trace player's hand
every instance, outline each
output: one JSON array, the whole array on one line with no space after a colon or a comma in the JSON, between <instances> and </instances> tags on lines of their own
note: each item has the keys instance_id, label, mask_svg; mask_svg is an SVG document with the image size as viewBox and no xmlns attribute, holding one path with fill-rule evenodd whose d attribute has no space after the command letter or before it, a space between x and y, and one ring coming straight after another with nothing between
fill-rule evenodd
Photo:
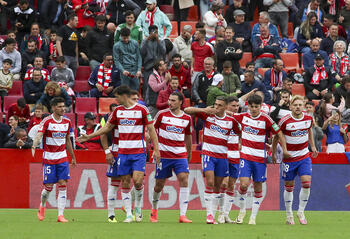
<instances>
[{"instance_id":1,"label":"player's hand","mask_svg":"<svg viewBox=\"0 0 350 239\"><path fill-rule=\"evenodd\" d=\"M83 143L89 140L89 138L87 134L82 134L81 136L77 138L77 142L82 143Z\"/></svg>"},{"instance_id":2,"label":"player's hand","mask_svg":"<svg viewBox=\"0 0 350 239\"><path fill-rule=\"evenodd\" d=\"M153 158L156 162L158 165L160 162L160 154L159 150L154 150L153 154Z\"/></svg>"},{"instance_id":3,"label":"player's hand","mask_svg":"<svg viewBox=\"0 0 350 239\"><path fill-rule=\"evenodd\" d=\"M205 107L205 112L208 114L215 114L219 111L218 110L210 106L206 108Z\"/></svg>"},{"instance_id":4,"label":"player's hand","mask_svg":"<svg viewBox=\"0 0 350 239\"><path fill-rule=\"evenodd\" d=\"M286 160L286 158L290 158L291 156L289 152L287 151L283 151L283 156Z\"/></svg>"},{"instance_id":5,"label":"player's hand","mask_svg":"<svg viewBox=\"0 0 350 239\"><path fill-rule=\"evenodd\" d=\"M318 156L318 152L316 148L314 147L311 148L312 152L312 157L315 158Z\"/></svg>"},{"instance_id":6,"label":"player's hand","mask_svg":"<svg viewBox=\"0 0 350 239\"><path fill-rule=\"evenodd\" d=\"M72 158L72 160L71 164L72 168L75 168L77 166L76 159L74 158Z\"/></svg>"},{"instance_id":7,"label":"player's hand","mask_svg":"<svg viewBox=\"0 0 350 239\"><path fill-rule=\"evenodd\" d=\"M107 155L106 153L106 160L108 164L113 165L115 161L114 157L112 153L108 153Z\"/></svg>"},{"instance_id":8,"label":"player's hand","mask_svg":"<svg viewBox=\"0 0 350 239\"><path fill-rule=\"evenodd\" d=\"M277 162L276 156L274 152L271 156L271 157L273 164L276 164Z\"/></svg>"}]
</instances>

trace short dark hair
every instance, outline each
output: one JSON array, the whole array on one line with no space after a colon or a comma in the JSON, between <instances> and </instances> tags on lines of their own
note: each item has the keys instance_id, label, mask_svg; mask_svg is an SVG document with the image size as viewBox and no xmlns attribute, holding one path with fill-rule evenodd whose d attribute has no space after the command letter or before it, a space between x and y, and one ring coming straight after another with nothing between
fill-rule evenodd
<instances>
[{"instance_id":1,"label":"short dark hair","mask_svg":"<svg viewBox=\"0 0 350 239\"><path fill-rule=\"evenodd\" d=\"M122 85L117 87L113 90L112 94L113 92L113 95L126 95L130 96L131 94L131 90L129 86L125 85Z\"/></svg>"},{"instance_id":2,"label":"short dark hair","mask_svg":"<svg viewBox=\"0 0 350 239\"><path fill-rule=\"evenodd\" d=\"M11 59L7 58L3 60L2 63L7 63L11 65L13 64L13 61Z\"/></svg>"},{"instance_id":3,"label":"short dark hair","mask_svg":"<svg viewBox=\"0 0 350 239\"><path fill-rule=\"evenodd\" d=\"M69 15L67 19L69 21L67 22L74 20L75 16L76 17L78 16L74 13L73 13Z\"/></svg>"},{"instance_id":4,"label":"short dark hair","mask_svg":"<svg viewBox=\"0 0 350 239\"><path fill-rule=\"evenodd\" d=\"M50 34L57 34L57 31L55 29L51 29L50 32Z\"/></svg>"},{"instance_id":5,"label":"short dark hair","mask_svg":"<svg viewBox=\"0 0 350 239\"><path fill-rule=\"evenodd\" d=\"M41 58L44 62L44 60L43 56L39 55L36 55L34 58L34 62L36 58Z\"/></svg>"},{"instance_id":6,"label":"short dark hair","mask_svg":"<svg viewBox=\"0 0 350 239\"><path fill-rule=\"evenodd\" d=\"M350 76L348 75L344 75L342 78L342 82L343 84L348 83L350 83Z\"/></svg>"},{"instance_id":7,"label":"short dark hair","mask_svg":"<svg viewBox=\"0 0 350 239\"><path fill-rule=\"evenodd\" d=\"M179 100L183 103L184 101L184 97L182 93L178 91L175 91L169 95L172 95L177 96Z\"/></svg>"},{"instance_id":8,"label":"short dark hair","mask_svg":"<svg viewBox=\"0 0 350 239\"><path fill-rule=\"evenodd\" d=\"M283 89L280 91L280 95L284 94L288 93L287 94L291 95L291 92L285 89Z\"/></svg>"},{"instance_id":9,"label":"short dark hair","mask_svg":"<svg viewBox=\"0 0 350 239\"><path fill-rule=\"evenodd\" d=\"M4 42L5 47L6 46L12 44L16 44L17 42L15 39L11 38L6 38Z\"/></svg>"},{"instance_id":10,"label":"short dark hair","mask_svg":"<svg viewBox=\"0 0 350 239\"><path fill-rule=\"evenodd\" d=\"M103 56L103 60L105 60L107 56L113 56L113 53L111 52L106 52Z\"/></svg>"},{"instance_id":11,"label":"short dark hair","mask_svg":"<svg viewBox=\"0 0 350 239\"><path fill-rule=\"evenodd\" d=\"M115 103L113 103L109 105L109 109L111 112L113 107L117 107L118 105Z\"/></svg>"},{"instance_id":12,"label":"short dark hair","mask_svg":"<svg viewBox=\"0 0 350 239\"><path fill-rule=\"evenodd\" d=\"M201 29L196 31L200 32L199 33L205 37L206 35L206 30L205 29Z\"/></svg>"},{"instance_id":13,"label":"short dark hair","mask_svg":"<svg viewBox=\"0 0 350 239\"><path fill-rule=\"evenodd\" d=\"M330 14L327 14L323 17L326 19L328 19L334 21L335 20L334 16Z\"/></svg>"},{"instance_id":14,"label":"short dark hair","mask_svg":"<svg viewBox=\"0 0 350 239\"><path fill-rule=\"evenodd\" d=\"M174 80L178 80L179 82L179 78L178 77L174 75L175 76L171 76L171 80L170 81Z\"/></svg>"},{"instance_id":15,"label":"short dark hair","mask_svg":"<svg viewBox=\"0 0 350 239\"><path fill-rule=\"evenodd\" d=\"M253 71L247 70L244 72L244 74L247 73L251 76L254 77L255 73Z\"/></svg>"},{"instance_id":16,"label":"short dark hair","mask_svg":"<svg viewBox=\"0 0 350 239\"><path fill-rule=\"evenodd\" d=\"M239 102L239 100L237 96L228 96L227 99L228 104L229 103L234 102Z\"/></svg>"},{"instance_id":17,"label":"short dark hair","mask_svg":"<svg viewBox=\"0 0 350 239\"><path fill-rule=\"evenodd\" d=\"M177 53L172 56L172 60L175 58L180 58L181 60L182 56L179 54Z\"/></svg>"},{"instance_id":18,"label":"short dark hair","mask_svg":"<svg viewBox=\"0 0 350 239\"><path fill-rule=\"evenodd\" d=\"M65 62L65 60L64 56L59 56L56 58L56 62L63 63Z\"/></svg>"},{"instance_id":19,"label":"short dark hair","mask_svg":"<svg viewBox=\"0 0 350 239\"><path fill-rule=\"evenodd\" d=\"M41 69L37 68L34 68L33 71L34 74L34 71L39 71L41 75ZM32 75L33 77L33 74Z\"/></svg>"},{"instance_id":20,"label":"short dark hair","mask_svg":"<svg viewBox=\"0 0 350 239\"><path fill-rule=\"evenodd\" d=\"M227 104L228 102L227 97L223 96L217 96L215 100L218 100L226 102L224 103Z\"/></svg>"},{"instance_id":21,"label":"short dark hair","mask_svg":"<svg viewBox=\"0 0 350 239\"><path fill-rule=\"evenodd\" d=\"M27 41L27 44L34 42L37 46L37 41L32 38L31 38Z\"/></svg>"},{"instance_id":22,"label":"short dark hair","mask_svg":"<svg viewBox=\"0 0 350 239\"><path fill-rule=\"evenodd\" d=\"M251 62L247 62L246 64L246 68L248 68L250 66L255 66L255 64L252 60Z\"/></svg>"},{"instance_id":23,"label":"short dark hair","mask_svg":"<svg viewBox=\"0 0 350 239\"><path fill-rule=\"evenodd\" d=\"M127 10L124 14L125 17L132 15L134 15L135 18L135 13L131 10Z\"/></svg>"},{"instance_id":24,"label":"short dark hair","mask_svg":"<svg viewBox=\"0 0 350 239\"><path fill-rule=\"evenodd\" d=\"M18 98L17 101L17 106L21 108L24 108L26 106L26 102L25 98L21 97L22 98Z\"/></svg>"},{"instance_id":25,"label":"short dark hair","mask_svg":"<svg viewBox=\"0 0 350 239\"><path fill-rule=\"evenodd\" d=\"M65 102L64 98L60 97L55 97L50 100L50 105L52 106L56 106L60 103L65 103Z\"/></svg>"},{"instance_id":26,"label":"short dark hair","mask_svg":"<svg viewBox=\"0 0 350 239\"><path fill-rule=\"evenodd\" d=\"M130 36L130 29L126 27L122 28L120 31L120 35L125 37Z\"/></svg>"},{"instance_id":27,"label":"short dark hair","mask_svg":"<svg viewBox=\"0 0 350 239\"><path fill-rule=\"evenodd\" d=\"M158 70L161 65L161 63L160 65L161 61L165 62L162 60L156 60L153 66L153 68L157 70L158 72Z\"/></svg>"},{"instance_id":28,"label":"short dark hair","mask_svg":"<svg viewBox=\"0 0 350 239\"><path fill-rule=\"evenodd\" d=\"M95 18L95 22L99 22L98 21L102 22L106 22L107 21L106 16L102 15L97 15Z\"/></svg>"},{"instance_id":29,"label":"short dark hair","mask_svg":"<svg viewBox=\"0 0 350 239\"><path fill-rule=\"evenodd\" d=\"M223 64L223 68L232 68L232 64L231 61L225 61Z\"/></svg>"},{"instance_id":30,"label":"short dark hair","mask_svg":"<svg viewBox=\"0 0 350 239\"><path fill-rule=\"evenodd\" d=\"M262 103L262 97L256 94L252 94L254 95L250 95L247 100L248 101L248 105L257 104L257 105L261 105Z\"/></svg>"},{"instance_id":31,"label":"short dark hair","mask_svg":"<svg viewBox=\"0 0 350 239\"><path fill-rule=\"evenodd\" d=\"M226 27L226 31L227 29L231 29L233 33L234 31L235 33L235 31L233 27L229 25L229 26Z\"/></svg>"},{"instance_id":32,"label":"short dark hair","mask_svg":"<svg viewBox=\"0 0 350 239\"><path fill-rule=\"evenodd\" d=\"M200 28L204 28L205 24L202 22L197 22L195 25L195 26L196 29Z\"/></svg>"},{"instance_id":33,"label":"short dark hair","mask_svg":"<svg viewBox=\"0 0 350 239\"><path fill-rule=\"evenodd\" d=\"M131 89L131 94L129 95L139 95L139 92L136 90Z\"/></svg>"},{"instance_id":34,"label":"short dark hair","mask_svg":"<svg viewBox=\"0 0 350 239\"><path fill-rule=\"evenodd\" d=\"M290 78L287 77L282 80L283 84L285 82L292 82L294 81Z\"/></svg>"},{"instance_id":35,"label":"short dark hair","mask_svg":"<svg viewBox=\"0 0 350 239\"><path fill-rule=\"evenodd\" d=\"M21 0L17 3L19 3L19 5L29 4L29 1L27 0Z\"/></svg>"},{"instance_id":36,"label":"short dark hair","mask_svg":"<svg viewBox=\"0 0 350 239\"><path fill-rule=\"evenodd\" d=\"M311 106L315 107L315 105L313 101L309 101L304 104L306 105L313 105Z\"/></svg>"},{"instance_id":37,"label":"short dark hair","mask_svg":"<svg viewBox=\"0 0 350 239\"><path fill-rule=\"evenodd\" d=\"M148 27L148 31L151 32L159 29L158 28L156 25L152 25Z\"/></svg>"}]
</instances>

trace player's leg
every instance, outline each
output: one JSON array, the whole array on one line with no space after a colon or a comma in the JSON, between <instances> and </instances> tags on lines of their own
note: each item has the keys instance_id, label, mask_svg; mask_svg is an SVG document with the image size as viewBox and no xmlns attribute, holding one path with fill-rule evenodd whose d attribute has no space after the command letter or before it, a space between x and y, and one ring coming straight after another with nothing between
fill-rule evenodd
<instances>
[{"instance_id":1,"label":"player's leg","mask_svg":"<svg viewBox=\"0 0 350 239\"><path fill-rule=\"evenodd\" d=\"M215 214L218 208L219 203L222 198L222 195L220 190L222 185L223 179L229 175L228 159L215 159L214 157L214 163L215 167L214 172L215 176L214 183L213 205L213 216L215 219Z\"/></svg>"},{"instance_id":2,"label":"player's leg","mask_svg":"<svg viewBox=\"0 0 350 239\"><path fill-rule=\"evenodd\" d=\"M158 203L161 196L161 193L164 187L166 180L166 178L156 178L156 182L154 188L152 202L152 209L150 217L150 222L156 223L157 221L158 223Z\"/></svg>"},{"instance_id":3,"label":"player's leg","mask_svg":"<svg viewBox=\"0 0 350 239\"><path fill-rule=\"evenodd\" d=\"M202 163L202 168L205 179L206 186L204 194L204 197L207 215L207 220L206 220L208 224L212 224L216 222L215 221L213 217L212 206L214 186L214 164L209 156L205 155L201 155Z\"/></svg>"},{"instance_id":4,"label":"player's leg","mask_svg":"<svg viewBox=\"0 0 350 239\"><path fill-rule=\"evenodd\" d=\"M239 212L238 216L235 220L235 223L240 224L242 224L245 216L246 214L246 202L247 192L250 182L250 178L252 174L252 170L250 161L243 159L241 159L239 169L239 174L240 186L238 190L239 204L240 211Z\"/></svg>"},{"instance_id":5,"label":"player's leg","mask_svg":"<svg viewBox=\"0 0 350 239\"><path fill-rule=\"evenodd\" d=\"M45 211L46 203L50 193L51 192L53 188L53 184L57 182L58 180L56 176L56 165L44 164L43 167L43 183L44 187L41 193L41 201L37 215L39 220L41 221L44 220L45 216Z\"/></svg>"},{"instance_id":6,"label":"player's leg","mask_svg":"<svg viewBox=\"0 0 350 239\"><path fill-rule=\"evenodd\" d=\"M216 176L216 174L215 173L214 184L213 202L213 209L212 207L213 214L212 214L215 219L216 212L218 209L219 203L221 199L220 187L221 187L223 180L225 177Z\"/></svg>"},{"instance_id":7,"label":"player's leg","mask_svg":"<svg viewBox=\"0 0 350 239\"><path fill-rule=\"evenodd\" d=\"M301 161L298 170L298 174L302 176L300 176L300 180L302 185L301 190L299 196L299 206L297 214L300 223L305 225L307 222L304 213L305 208L309 199L310 193L311 181L312 167L311 158L307 158Z\"/></svg>"},{"instance_id":8,"label":"player's leg","mask_svg":"<svg viewBox=\"0 0 350 239\"><path fill-rule=\"evenodd\" d=\"M135 218L136 222L141 222L142 220L142 212L141 207L142 209L144 190L144 184L143 184L145 172L147 155L145 154L135 154L137 155L133 155L132 165L133 179L135 190Z\"/></svg>"},{"instance_id":9,"label":"player's leg","mask_svg":"<svg viewBox=\"0 0 350 239\"><path fill-rule=\"evenodd\" d=\"M295 224L292 210L294 185L294 181L295 177L297 174L297 170L295 169L296 163L291 162L293 163L282 163L282 179L284 179L285 180L284 199L286 210L286 224L293 225Z\"/></svg>"},{"instance_id":10,"label":"player's leg","mask_svg":"<svg viewBox=\"0 0 350 239\"><path fill-rule=\"evenodd\" d=\"M64 210L66 205L67 197L67 180L70 179L69 172L69 165L68 161L63 163L59 164L56 165L56 173L58 180L58 194L57 201L58 211L58 215L57 222L68 222L68 220L64 218L63 213L64 215Z\"/></svg>"},{"instance_id":11,"label":"player's leg","mask_svg":"<svg viewBox=\"0 0 350 239\"><path fill-rule=\"evenodd\" d=\"M108 184L107 201L108 217L108 221L111 222L117 222L116 218L115 217L115 209L117 197L117 191L120 186L121 182L119 177L111 177L111 182L109 186Z\"/></svg>"},{"instance_id":12,"label":"player's leg","mask_svg":"<svg viewBox=\"0 0 350 239\"><path fill-rule=\"evenodd\" d=\"M224 207L226 199L226 193L228 185L228 179L229 181L228 177L225 177L223 180L222 184L220 188L220 192L221 196L219 202L219 215L223 215L224 213Z\"/></svg>"},{"instance_id":13,"label":"player's leg","mask_svg":"<svg viewBox=\"0 0 350 239\"><path fill-rule=\"evenodd\" d=\"M236 182L237 178L234 178L230 176L228 181L228 185L225 197L225 201L223 213L224 213L225 223L234 223L234 221L229 218L229 214L231 210L232 206L232 205L234 202L234 186Z\"/></svg>"}]
</instances>

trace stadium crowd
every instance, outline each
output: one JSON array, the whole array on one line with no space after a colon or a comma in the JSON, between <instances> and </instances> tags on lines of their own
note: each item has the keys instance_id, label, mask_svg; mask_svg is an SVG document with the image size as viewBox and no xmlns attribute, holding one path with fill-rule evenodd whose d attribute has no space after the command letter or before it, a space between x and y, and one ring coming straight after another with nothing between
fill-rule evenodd
<instances>
[{"instance_id":1,"label":"stadium crowd","mask_svg":"<svg viewBox=\"0 0 350 239\"><path fill-rule=\"evenodd\" d=\"M235 96L242 112L248 111L246 98L253 94L260 94L264 100L262 110L270 115L276 122L288 113L292 94L305 94L305 109L314 119L314 136L318 151L344 152L347 141L347 124L350 119L350 70L349 65L350 43L350 0L249 0L210 1L206 0L68 0L0 0L1 49L0 54L0 90L3 121L0 125L0 147L13 148L30 148L40 122L51 111L50 100L58 95L65 99L68 117L73 122L72 139L77 135L95 132L108 120L108 114L118 105L112 101L114 89L120 85L128 85L133 91L133 95L150 110L153 118L159 110L167 108L169 94L179 90L186 98L184 107L193 106L203 108L213 105L217 96ZM73 143L79 149L102 149L98 136L83 144ZM201 119L195 119L195 132L194 143L200 144L203 126ZM327 147L320 142L327 135ZM107 110L100 110L107 105Z\"/></svg>"}]
</instances>

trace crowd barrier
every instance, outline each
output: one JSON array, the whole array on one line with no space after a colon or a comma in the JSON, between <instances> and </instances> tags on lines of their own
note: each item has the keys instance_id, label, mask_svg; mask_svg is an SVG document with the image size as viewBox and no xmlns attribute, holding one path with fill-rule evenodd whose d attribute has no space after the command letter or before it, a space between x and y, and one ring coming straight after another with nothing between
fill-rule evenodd
<instances>
[{"instance_id":1,"label":"crowd barrier","mask_svg":"<svg viewBox=\"0 0 350 239\"><path fill-rule=\"evenodd\" d=\"M31 155L31 150L0 149L0 177L2 186L0 192L0 208L37 208L39 204L42 180L41 150L37 150L35 159ZM350 166L347 154L334 154L320 153L318 157L313 159L313 174L311 194L307 209L312 210L350 210ZM106 197L108 184L108 179L105 174L107 168L104 151L76 151L75 154L79 165L71 170L71 179L68 186L68 193L67 208L86 209L96 209L107 208ZM269 164L267 171L267 183L263 185L263 202L261 206L262 210L284 210L283 195L283 182L280 178L280 165ZM200 158L200 151L194 151L190 165L189 184L190 190L189 209L204 209L204 201L203 194L205 186L201 171ZM178 209L178 191L179 187L175 175L168 181L163 191L159 206L166 209ZM144 203L144 209L150 209L153 189L155 168L153 164L148 164L146 169ZM48 207L57 207L55 188L48 199ZM253 189L250 185L248 192L247 208L250 208L252 203ZM117 196L117 207L122 206L120 191ZM301 183L297 180L295 191L299 192ZM296 210L298 198L296 195L293 206ZM238 185L237 182L234 189L237 193ZM233 209L237 209L236 202Z\"/></svg>"}]
</instances>

